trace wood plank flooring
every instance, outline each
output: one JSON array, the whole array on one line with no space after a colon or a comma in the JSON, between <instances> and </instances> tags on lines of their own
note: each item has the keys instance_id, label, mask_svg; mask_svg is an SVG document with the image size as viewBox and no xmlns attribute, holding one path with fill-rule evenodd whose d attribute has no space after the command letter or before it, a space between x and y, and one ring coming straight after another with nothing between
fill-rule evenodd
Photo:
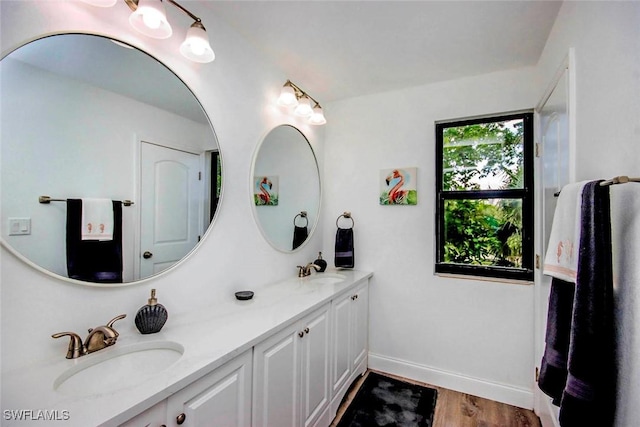
<instances>
[{"instance_id":1,"label":"wood plank flooring","mask_svg":"<svg viewBox=\"0 0 640 427\"><path fill-rule=\"evenodd\" d=\"M386 375L417 384L437 389L438 391L433 427L541 427L540 420L532 411L466 394L388 374L380 373ZM369 371L367 371L352 388L342 403L334 420L330 427L335 427L359 388Z\"/></svg>"}]
</instances>

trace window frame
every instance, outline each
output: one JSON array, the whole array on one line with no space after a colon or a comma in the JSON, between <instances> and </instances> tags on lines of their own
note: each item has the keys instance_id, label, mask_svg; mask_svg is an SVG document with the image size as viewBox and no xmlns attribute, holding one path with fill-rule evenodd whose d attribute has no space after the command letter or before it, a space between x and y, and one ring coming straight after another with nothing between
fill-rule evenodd
<instances>
[{"instance_id":1,"label":"window frame","mask_svg":"<svg viewBox=\"0 0 640 427\"><path fill-rule=\"evenodd\" d=\"M435 274L448 274L525 281L534 281L534 275L534 115L532 111L510 113L439 122L435 122L436 160L436 198L435 219L436 225ZM524 153L523 164L524 184L522 189L486 190L443 190L444 154L444 129L449 128L484 123L491 123L518 119L523 119L523 147ZM522 268L449 263L444 262L445 232L445 201L456 199L474 200L493 199L517 199L522 201Z\"/></svg>"}]
</instances>

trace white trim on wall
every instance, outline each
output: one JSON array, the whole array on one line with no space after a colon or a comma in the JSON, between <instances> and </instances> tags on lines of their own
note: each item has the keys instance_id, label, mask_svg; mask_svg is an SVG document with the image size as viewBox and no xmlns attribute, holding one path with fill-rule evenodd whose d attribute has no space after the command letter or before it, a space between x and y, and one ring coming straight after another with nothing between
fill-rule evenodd
<instances>
[{"instance_id":1,"label":"white trim on wall","mask_svg":"<svg viewBox=\"0 0 640 427\"><path fill-rule=\"evenodd\" d=\"M467 376L415 363L370 352L368 357L370 369L381 371L437 386L469 394L523 408L533 409L534 397L531 390L510 385Z\"/></svg>"}]
</instances>

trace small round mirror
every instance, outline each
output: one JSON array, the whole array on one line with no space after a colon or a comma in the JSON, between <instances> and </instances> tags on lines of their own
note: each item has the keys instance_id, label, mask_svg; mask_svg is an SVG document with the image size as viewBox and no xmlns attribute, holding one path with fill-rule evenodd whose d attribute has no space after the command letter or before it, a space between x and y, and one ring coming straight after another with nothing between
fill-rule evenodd
<instances>
[{"instance_id":1,"label":"small round mirror","mask_svg":"<svg viewBox=\"0 0 640 427\"><path fill-rule=\"evenodd\" d=\"M319 170L314 152L308 140L301 131L291 125L281 125L270 131L260 144L254 157L252 179L252 200L255 218L266 240L275 248L284 252L291 252L304 245L315 229L318 219L321 195Z\"/></svg>"}]
</instances>

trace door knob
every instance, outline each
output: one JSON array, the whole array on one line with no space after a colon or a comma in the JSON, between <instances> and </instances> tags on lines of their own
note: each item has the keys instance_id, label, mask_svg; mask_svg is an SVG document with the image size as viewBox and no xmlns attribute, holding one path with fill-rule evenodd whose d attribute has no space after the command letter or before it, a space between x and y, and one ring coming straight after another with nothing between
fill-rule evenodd
<instances>
[{"instance_id":1,"label":"door knob","mask_svg":"<svg viewBox=\"0 0 640 427\"><path fill-rule=\"evenodd\" d=\"M182 425L184 422L186 418L186 416L183 412L176 417L176 421L178 425Z\"/></svg>"},{"instance_id":2,"label":"door knob","mask_svg":"<svg viewBox=\"0 0 640 427\"><path fill-rule=\"evenodd\" d=\"M143 254L143 258L148 259L152 257L154 255L151 252L147 251L146 250Z\"/></svg>"}]
</instances>

